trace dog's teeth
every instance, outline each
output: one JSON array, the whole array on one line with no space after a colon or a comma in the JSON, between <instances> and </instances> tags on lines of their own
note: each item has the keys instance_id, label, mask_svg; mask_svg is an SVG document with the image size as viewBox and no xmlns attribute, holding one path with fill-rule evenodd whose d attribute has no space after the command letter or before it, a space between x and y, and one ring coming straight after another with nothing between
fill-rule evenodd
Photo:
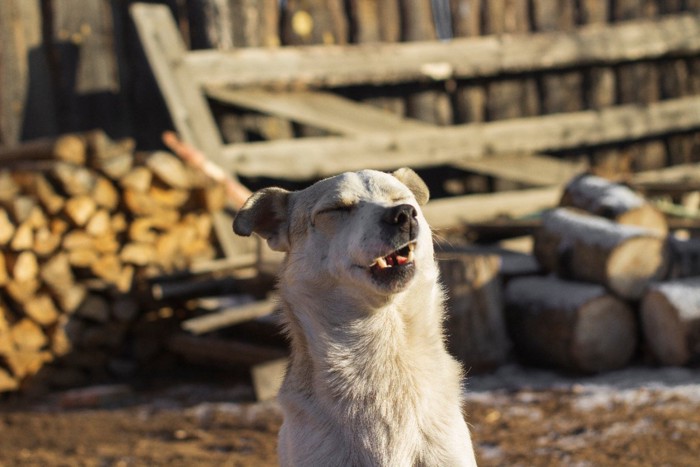
<instances>
[{"instance_id":1,"label":"dog's teeth","mask_svg":"<svg viewBox=\"0 0 700 467\"><path fill-rule=\"evenodd\" d=\"M414 254L412 246L410 249L409 247L409 252L407 257L407 261L405 262L409 263L414 261Z\"/></svg>"},{"instance_id":2,"label":"dog's teeth","mask_svg":"<svg viewBox=\"0 0 700 467\"><path fill-rule=\"evenodd\" d=\"M413 243L412 243L408 244L409 253L410 252L412 253L415 248L415 244Z\"/></svg>"},{"instance_id":3,"label":"dog's teeth","mask_svg":"<svg viewBox=\"0 0 700 467\"><path fill-rule=\"evenodd\" d=\"M377 258L376 262L377 266L379 266L380 269L384 269L388 267L387 263L385 259L386 258L380 257L382 258Z\"/></svg>"}]
</instances>

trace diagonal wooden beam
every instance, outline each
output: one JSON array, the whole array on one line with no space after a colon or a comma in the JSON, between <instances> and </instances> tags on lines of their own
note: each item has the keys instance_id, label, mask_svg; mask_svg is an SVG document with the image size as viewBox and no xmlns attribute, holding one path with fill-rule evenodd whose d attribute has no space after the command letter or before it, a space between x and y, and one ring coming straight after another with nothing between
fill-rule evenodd
<instances>
[{"instance_id":1,"label":"diagonal wooden beam","mask_svg":"<svg viewBox=\"0 0 700 467\"><path fill-rule=\"evenodd\" d=\"M434 128L434 125L416 120L404 118L382 109L345 98L329 92L295 91L270 91L262 89L238 89L222 86L204 86L208 96L225 103L254 110L312 126L343 135L356 135L384 131L405 131L419 129Z\"/></svg>"},{"instance_id":2,"label":"diagonal wooden beam","mask_svg":"<svg viewBox=\"0 0 700 467\"><path fill-rule=\"evenodd\" d=\"M689 131L700 128L700 95L657 102L646 105L625 105L594 111L586 111L507 120L481 124L472 124L404 132L371 133L360 136L315 138L230 145L224 148L224 168L246 176L266 176L293 179L309 179L327 176L345 171L366 168L385 170L403 166L420 167L479 159L491 156L522 154L540 154L560 150L590 147L640 139L677 132Z\"/></svg>"}]
</instances>

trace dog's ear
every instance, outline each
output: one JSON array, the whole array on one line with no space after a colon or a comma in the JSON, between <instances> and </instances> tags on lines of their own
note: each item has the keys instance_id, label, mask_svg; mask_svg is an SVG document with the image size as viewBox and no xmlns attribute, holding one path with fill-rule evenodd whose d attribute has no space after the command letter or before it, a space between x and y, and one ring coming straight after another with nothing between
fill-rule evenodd
<instances>
[{"instance_id":1,"label":"dog's ear","mask_svg":"<svg viewBox=\"0 0 700 467\"><path fill-rule=\"evenodd\" d=\"M425 183L412 169L403 167L393 172L392 175L408 187L416 199L419 205L424 206L428 201L430 196L428 187Z\"/></svg>"},{"instance_id":2,"label":"dog's ear","mask_svg":"<svg viewBox=\"0 0 700 467\"><path fill-rule=\"evenodd\" d=\"M249 237L253 232L267 240L271 249L278 251L288 251L289 247L288 228L288 202L290 191L275 187L270 187L258 191L248 198L234 219L233 229L236 234Z\"/></svg>"}]
</instances>

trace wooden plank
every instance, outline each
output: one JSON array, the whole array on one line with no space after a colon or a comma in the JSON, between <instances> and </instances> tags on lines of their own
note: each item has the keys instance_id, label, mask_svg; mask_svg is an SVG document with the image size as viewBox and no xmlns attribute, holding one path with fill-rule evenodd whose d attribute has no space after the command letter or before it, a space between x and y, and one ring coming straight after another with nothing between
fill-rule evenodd
<instances>
[{"instance_id":1,"label":"wooden plank","mask_svg":"<svg viewBox=\"0 0 700 467\"><path fill-rule=\"evenodd\" d=\"M224 309L198 317L189 319L182 322L182 328L196 335L202 334L238 324L256 318L268 315L272 313L277 309L278 305L277 301L272 299Z\"/></svg>"},{"instance_id":2,"label":"wooden plank","mask_svg":"<svg viewBox=\"0 0 700 467\"><path fill-rule=\"evenodd\" d=\"M665 17L654 20L637 20L606 27L594 26L581 28L573 32L551 32L523 35L486 36L477 38L459 38L446 42L418 42L391 44L363 44L351 46L302 46L271 49L252 48L227 51L204 50L190 52L184 59L196 80L203 84L228 84L234 86L273 86L297 89L301 86L343 86L359 84L383 84L404 82L487 77L505 73L515 73L652 59L669 56L691 56L700 52L700 15L685 14Z\"/></svg>"},{"instance_id":3,"label":"wooden plank","mask_svg":"<svg viewBox=\"0 0 700 467\"><path fill-rule=\"evenodd\" d=\"M357 135L381 131L407 130L432 127L433 126L416 120L406 119L384 110L344 98L333 93L304 91L296 92L278 92L261 89L237 89L219 86L206 86L206 92L210 97L223 102L285 118L340 134Z\"/></svg>"},{"instance_id":4,"label":"wooden plank","mask_svg":"<svg viewBox=\"0 0 700 467\"><path fill-rule=\"evenodd\" d=\"M274 347L227 339L208 337L199 337L182 334L174 334L166 341L169 350L191 361L219 365L226 367L233 366L247 366L259 364L266 361L274 360L286 357L287 353L284 349Z\"/></svg>"},{"instance_id":5,"label":"wooden plank","mask_svg":"<svg viewBox=\"0 0 700 467\"><path fill-rule=\"evenodd\" d=\"M423 208L423 212L432 229L447 229L470 223L482 222L499 216L516 217L528 215L538 211L556 206L561 196L561 187L552 187L520 190L487 194L470 195L436 200L431 201Z\"/></svg>"},{"instance_id":6,"label":"wooden plank","mask_svg":"<svg viewBox=\"0 0 700 467\"><path fill-rule=\"evenodd\" d=\"M562 183L587 169L588 165L585 161L574 162L558 158L540 155L507 155L498 157L473 160L464 160L452 165L459 168L526 184L548 186Z\"/></svg>"},{"instance_id":7,"label":"wooden plank","mask_svg":"<svg viewBox=\"0 0 700 467\"><path fill-rule=\"evenodd\" d=\"M175 126L182 140L199 149L215 164L220 164L222 141L208 104L201 90L195 82L187 66L183 66L187 50L169 9L164 5L150 5L137 3L131 6L130 11L136 25L143 46Z\"/></svg>"},{"instance_id":8,"label":"wooden plank","mask_svg":"<svg viewBox=\"0 0 700 467\"><path fill-rule=\"evenodd\" d=\"M700 127L700 96L658 102L647 105L625 105L597 111L586 111L509 120L482 124L471 124L408 132L367 134L361 137L304 138L299 140L266 142L226 146L222 168L247 176L263 175L291 179L310 179L363 168L388 169L404 166L419 167L479 158L492 155L545 153L551 151L595 146L644 138L674 132L689 131Z\"/></svg>"}]
</instances>

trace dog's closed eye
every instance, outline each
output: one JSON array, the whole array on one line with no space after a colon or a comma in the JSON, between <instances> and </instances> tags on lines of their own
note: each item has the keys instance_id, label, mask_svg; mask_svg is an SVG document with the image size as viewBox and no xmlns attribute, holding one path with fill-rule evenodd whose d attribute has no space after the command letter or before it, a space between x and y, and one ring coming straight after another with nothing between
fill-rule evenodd
<instances>
[{"instance_id":1,"label":"dog's closed eye","mask_svg":"<svg viewBox=\"0 0 700 467\"><path fill-rule=\"evenodd\" d=\"M344 204L340 205L335 205L319 210L315 215L332 214L336 214L349 213L353 211L355 207L354 205Z\"/></svg>"},{"instance_id":2,"label":"dog's closed eye","mask_svg":"<svg viewBox=\"0 0 700 467\"><path fill-rule=\"evenodd\" d=\"M312 217L312 226L316 225L317 219L322 221L326 219L330 221L333 219L338 218L338 219L352 213L356 205L346 204L338 204L322 208L315 212Z\"/></svg>"}]
</instances>

